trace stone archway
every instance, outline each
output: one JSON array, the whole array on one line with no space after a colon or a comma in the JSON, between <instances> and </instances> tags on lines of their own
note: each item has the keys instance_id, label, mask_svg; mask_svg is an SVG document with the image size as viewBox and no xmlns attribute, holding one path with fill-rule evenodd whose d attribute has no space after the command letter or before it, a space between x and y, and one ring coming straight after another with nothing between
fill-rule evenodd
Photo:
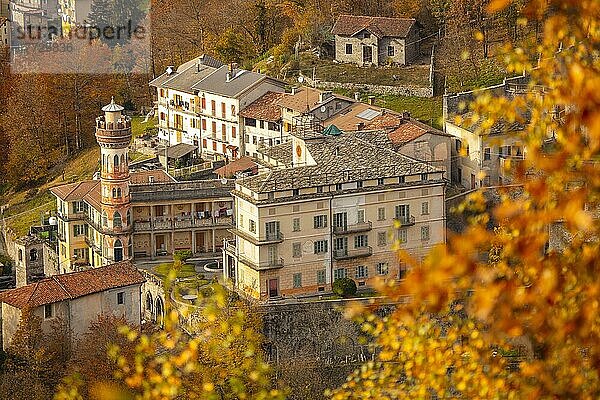
<instances>
[{"instance_id":1,"label":"stone archway","mask_svg":"<svg viewBox=\"0 0 600 400\"><path fill-rule=\"evenodd\" d=\"M153 320L155 319L154 310L154 303L151 292L147 292L146 295L145 311L145 315L149 320Z\"/></svg>"},{"instance_id":2,"label":"stone archway","mask_svg":"<svg viewBox=\"0 0 600 400\"><path fill-rule=\"evenodd\" d=\"M158 325L162 326L164 317L164 306L162 298L158 295L155 302L154 317L157 324Z\"/></svg>"}]
</instances>

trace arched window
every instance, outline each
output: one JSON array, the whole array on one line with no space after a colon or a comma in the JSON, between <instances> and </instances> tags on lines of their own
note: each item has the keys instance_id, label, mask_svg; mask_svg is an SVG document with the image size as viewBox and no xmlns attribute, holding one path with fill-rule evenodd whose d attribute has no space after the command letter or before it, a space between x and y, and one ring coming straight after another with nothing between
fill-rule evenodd
<instances>
[{"instance_id":1,"label":"arched window","mask_svg":"<svg viewBox=\"0 0 600 400\"><path fill-rule=\"evenodd\" d=\"M108 219L106 211L103 211L102 214L102 225L103 227L107 227L108 225Z\"/></svg>"},{"instance_id":2,"label":"arched window","mask_svg":"<svg viewBox=\"0 0 600 400\"><path fill-rule=\"evenodd\" d=\"M121 188L117 188L117 198L121 198L122 196L122 192Z\"/></svg>"},{"instance_id":3,"label":"arched window","mask_svg":"<svg viewBox=\"0 0 600 400\"><path fill-rule=\"evenodd\" d=\"M121 155L120 164L121 164L121 168L124 168L126 163L125 160L125 155Z\"/></svg>"},{"instance_id":4,"label":"arched window","mask_svg":"<svg viewBox=\"0 0 600 400\"><path fill-rule=\"evenodd\" d=\"M21 249L19 249L18 256L20 262L24 261L23 260L23 250Z\"/></svg>"},{"instance_id":5,"label":"arched window","mask_svg":"<svg viewBox=\"0 0 600 400\"><path fill-rule=\"evenodd\" d=\"M122 227L122 218L121 214L117 211L114 213L113 220L113 227Z\"/></svg>"},{"instance_id":6,"label":"arched window","mask_svg":"<svg viewBox=\"0 0 600 400\"><path fill-rule=\"evenodd\" d=\"M103 154L102 157L102 171L106 171L107 169L107 164L106 166L107 162L106 155Z\"/></svg>"},{"instance_id":7,"label":"arched window","mask_svg":"<svg viewBox=\"0 0 600 400\"><path fill-rule=\"evenodd\" d=\"M119 157L120 156L116 155L114 157L114 170L115 172L119 170Z\"/></svg>"},{"instance_id":8,"label":"arched window","mask_svg":"<svg viewBox=\"0 0 600 400\"><path fill-rule=\"evenodd\" d=\"M123 259L123 249L122 242L118 239L117 239L114 244L114 261L117 262L122 261Z\"/></svg>"},{"instance_id":9,"label":"arched window","mask_svg":"<svg viewBox=\"0 0 600 400\"><path fill-rule=\"evenodd\" d=\"M37 261L38 257L38 254L37 249L31 249L30 252L30 261Z\"/></svg>"},{"instance_id":10,"label":"arched window","mask_svg":"<svg viewBox=\"0 0 600 400\"><path fill-rule=\"evenodd\" d=\"M152 314L153 308L153 301L151 293L148 292L146 298L146 311L147 311L151 314Z\"/></svg>"},{"instance_id":11,"label":"arched window","mask_svg":"<svg viewBox=\"0 0 600 400\"><path fill-rule=\"evenodd\" d=\"M126 217L126 222L127 226L130 226L131 224L131 212L130 208L127 212Z\"/></svg>"},{"instance_id":12,"label":"arched window","mask_svg":"<svg viewBox=\"0 0 600 400\"><path fill-rule=\"evenodd\" d=\"M117 190L118 189L114 188L112 190L112 197L115 198L117 197Z\"/></svg>"},{"instance_id":13,"label":"arched window","mask_svg":"<svg viewBox=\"0 0 600 400\"><path fill-rule=\"evenodd\" d=\"M132 258L133 254L133 242L131 238L129 238L128 245L128 258Z\"/></svg>"}]
</instances>

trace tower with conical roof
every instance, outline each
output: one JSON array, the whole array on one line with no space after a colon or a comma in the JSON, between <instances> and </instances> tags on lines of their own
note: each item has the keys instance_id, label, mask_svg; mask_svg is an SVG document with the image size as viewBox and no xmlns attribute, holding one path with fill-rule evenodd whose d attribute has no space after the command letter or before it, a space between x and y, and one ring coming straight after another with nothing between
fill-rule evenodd
<instances>
[{"instance_id":1,"label":"tower with conical roof","mask_svg":"<svg viewBox=\"0 0 600 400\"><path fill-rule=\"evenodd\" d=\"M130 195L129 190L130 177L128 162L128 151L132 135L130 118L122 114L123 107L115 103L113 98L110 103L102 108L104 115L96 119L96 138L101 150L101 228L104 238L102 245L103 251L103 257L107 263L133 258L131 238L132 225Z\"/></svg>"}]
</instances>

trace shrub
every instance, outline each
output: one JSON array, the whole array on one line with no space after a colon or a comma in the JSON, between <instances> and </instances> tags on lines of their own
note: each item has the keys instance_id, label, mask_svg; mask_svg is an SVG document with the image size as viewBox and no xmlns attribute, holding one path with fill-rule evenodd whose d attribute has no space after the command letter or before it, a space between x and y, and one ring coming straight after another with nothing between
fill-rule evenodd
<instances>
[{"instance_id":1,"label":"shrub","mask_svg":"<svg viewBox=\"0 0 600 400\"><path fill-rule=\"evenodd\" d=\"M357 291L357 287L355 282L351 278L345 277L347 278L343 278L335 280L333 284L333 291L334 293L343 297L350 297L355 295Z\"/></svg>"},{"instance_id":2,"label":"shrub","mask_svg":"<svg viewBox=\"0 0 600 400\"><path fill-rule=\"evenodd\" d=\"M0 253L0 263L4 265L4 269L0 273L5 276L11 275L12 271L13 264L13 260L11 258L4 254Z\"/></svg>"},{"instance_id":3,"label":"shrub","mask_svg":"<svg viewBox=\"0 0 600 400\"><path fill-rule=\"evenodd\" d=\"M184 262L188 260L188 259L192 257L192 253L191 250L177 250L179 251L175 251L173 256L175 261L180 261Z\"/></svg>"}]
</instances>

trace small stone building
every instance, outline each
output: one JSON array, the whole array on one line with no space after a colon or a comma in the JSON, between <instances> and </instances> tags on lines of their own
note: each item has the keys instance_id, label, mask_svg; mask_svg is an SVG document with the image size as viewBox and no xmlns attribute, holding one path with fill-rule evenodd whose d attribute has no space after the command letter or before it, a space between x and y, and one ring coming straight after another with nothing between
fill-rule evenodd
<instances>
[{"instance_id":1,"label":"small stone building","mask_svg":"<svg viewBox=\"0 0 600 400\"><path fill-rule=\"evenodd\" d=\"M41 328L46 332L56 328L57 323L65 327L70 334L71 344L88 331L90 324L100 315L112 315L122 317L132 326L139 326L141 322L141 287L146 279L128 260L95 269L53 276L19 288L3 292L0 297L2 316L2 343L4 350L9 346L14 335L18 328L23 310L28 309L41 319Z\"/></svg>"},{"instance_id":2,"label":"small stone building","mask_svg":"<svg viewBox=\"0 0 600 400\"><path fill-rule=\"evenodd\" d=\"M44 269L44 240L34 235L26 235L15 240L15 249L17 254L15 262L16 286L21 287L41 279L45 276Z\"/></svg>"},{"instance_id":3,"label":"small stone building","mask_svg":"<svg viewBox=\"0 0 600 400\"><path fill-rule=\"evenodd\" d=\"M340 15L332 29L332 33L335 37L335 60L347 63L354 63L360 66L367 66L374 65L379 66L391 64L406 65L413 63L419 56L419 43L420 35L415 19L405 18L395 18L347 15Z\"/></svg>"}]
</instances>

